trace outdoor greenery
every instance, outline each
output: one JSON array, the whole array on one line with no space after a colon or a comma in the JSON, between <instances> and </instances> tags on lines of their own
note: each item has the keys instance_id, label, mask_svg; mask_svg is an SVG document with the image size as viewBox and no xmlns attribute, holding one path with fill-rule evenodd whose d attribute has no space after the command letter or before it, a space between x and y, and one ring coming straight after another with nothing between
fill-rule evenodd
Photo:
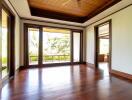
<instances>
[{"instance_id":1,"label":"outdoor greenery","mask_svg":"<svg viewBox=\"0 0 132 100\"><path fill-rule=\"evenodd\" d=\"M44 61L59 60L62 61L60 60L65 61L63 60L67 61L70 60L70 55L62 56L64 55L60 56L56 56L58 55L54 56L43 56ZM38 61L38 56L30 56L30 60L33 61Z\"/></svg>"},{"instance_id":2,"label":"outdoor greenery","mask_svg":"<svg viewBox=\"0 0 132 100\"><path fill-rule=\"evenodd\" d=\"M67 34L64 34L63 37L57 37L57 36L52 38L48 38L47 47L45 47L43 51L44 51L43 58L43 59L45 62L50 61L69 61L70 59L70 43L69 38ZM37 54L39 53L33 53L32 49L29 53L30 61L33 62L38 61L38 56ZM32 38L31 44L34 48L38 48L39 46L38 42L36 42L37 40L37 38L33 33Z\"/></svg>"},{"instance_id":3,"label":"outdoor greenery","mask_svg":"<svg viewBox=\"0 0 132 100\"><path fill-rule=\"evenodd\" d=\"M7 57L2 57L2 64L6 64L7 62Z\"/></svg>"},{"instance_id":4,"label":"outdoor greenery","mask_svg":"<svg viewBox=\"0 0 132 100\"><path fill-rule=\"evenodd\" d=\"M6 70L7 68L7 64L6 66L7 62L7 57L2 57L2 71Z\"/></svg>"},{"instance_id":5,"label":"outdoor greenery","mask_svg":"<svg viewBox=\"0 0 132 100\"><path fill-rule=\"evenodd\" d=\"M70 50L69 51L70 47L70 42L67 36L64 37L66 38L57 38L59 37L53 38L49 38L48 41L48 48L44 49L47 50L56 50L56 54L61 54L68 55Z\"/></svg>"}]
</instances>

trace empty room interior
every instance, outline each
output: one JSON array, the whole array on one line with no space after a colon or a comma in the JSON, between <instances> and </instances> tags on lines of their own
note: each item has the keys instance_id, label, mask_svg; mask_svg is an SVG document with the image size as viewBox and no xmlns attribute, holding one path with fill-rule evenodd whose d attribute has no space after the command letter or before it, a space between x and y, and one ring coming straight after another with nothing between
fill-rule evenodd
<instances>
[{"instance_id":1,"label":"empty room interior","mask_svg":"<svg viewBox=\"0 0 132 100\"><path fill-rule=\"evenodd\" d=\"M0 0L0 62L0 100L132 100L132 0Z\"/></svg>"}]
</instances>

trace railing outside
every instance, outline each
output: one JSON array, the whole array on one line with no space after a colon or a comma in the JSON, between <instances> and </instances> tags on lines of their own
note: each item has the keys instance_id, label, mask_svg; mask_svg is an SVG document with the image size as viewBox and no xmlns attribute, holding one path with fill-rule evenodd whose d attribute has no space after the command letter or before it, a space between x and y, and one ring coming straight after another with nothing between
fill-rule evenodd
<instances>
[{"instance_id":1,"label":"railing outside","mask_svg":"<svg viewBox=\"0 0 132 100\"><path fill-rule=\"evenodd\" d=\"M65 62L70 61L70 55L44 55L43 58L43 62ZM29 59L30 63L38 63L38 56L29 56Z\"/></svg>"}]
</instances>

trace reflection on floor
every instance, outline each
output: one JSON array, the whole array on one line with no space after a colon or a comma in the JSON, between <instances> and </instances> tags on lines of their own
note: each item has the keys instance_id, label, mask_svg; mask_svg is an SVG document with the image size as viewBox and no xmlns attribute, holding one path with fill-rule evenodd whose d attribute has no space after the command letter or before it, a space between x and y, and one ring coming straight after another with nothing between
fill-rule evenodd
<instances>
[{"instance_id":1,"label":"reflection on floor","mask_svg":"<svg viewBox=\"0 0 132 100\"><path fill-rule=\"evenodd\" d=\"M95 70L85 65L76 65L72 66L63 66L43 68L28 69L20 71L17 76L2 88L0 100L132 100L132 83L128 81L116 78L116 77L105 74L105 71L101 70Z\"/></svg>"},{"instance_id":2,"label":"reflection on floor","mask_svg":"<svg viewBox=\"0 0 132 100\"><path fill-rule=\"evenodd\" d=\"M109 75L109 67L107 62L101 62L103 63L99 63L99 69L103 71L102 72L106 75Z\"/></svg>"},{"instance_id":3,"label":"reflection on floor","mask_svg":"<svg viewBox=\"0 0 132 100\"><path fill-rule=\"evenodd\" d=\"M2 68L2 79L8 75L8 70L6 66L3 70Z\"/></svg>"}]
</instances>

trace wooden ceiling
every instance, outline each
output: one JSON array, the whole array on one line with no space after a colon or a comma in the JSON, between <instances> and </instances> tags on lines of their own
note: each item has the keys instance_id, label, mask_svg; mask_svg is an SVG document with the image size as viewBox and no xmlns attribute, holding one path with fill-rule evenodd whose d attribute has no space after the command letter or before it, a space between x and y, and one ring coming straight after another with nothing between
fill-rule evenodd
<instances>
[{"instance_id":1,"label":"wooden ceiling","mask_svg":"<svg viewBox=\"0 0 132 100\"><path fill-rule=\"evenodd\" d=\"M96 15L102 11L115 4L120 1L122 0L28 0L29 6L30 6L31 14L34 16L45 17L55 19L57 19L69 21L78 22L82 23Z\"/></svg>"}]
</instances>

